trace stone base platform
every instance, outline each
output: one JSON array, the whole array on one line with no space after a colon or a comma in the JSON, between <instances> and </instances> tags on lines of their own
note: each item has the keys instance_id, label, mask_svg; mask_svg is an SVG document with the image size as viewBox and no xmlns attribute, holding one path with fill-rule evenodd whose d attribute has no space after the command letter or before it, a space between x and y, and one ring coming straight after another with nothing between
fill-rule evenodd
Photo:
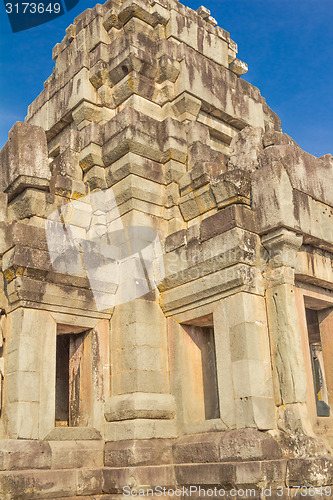
<instances>
[{"instance_id":1,"label":"stone base platform","mask_svg":"<svg viewBox=\"0 0 333 500\"><path fill-rule=\"evenodd\" d=\"M131 498L192 498L196 500L207 498L217 499L224 498L252 498L257 500L286 498L333 499L333 457L323 456L304 458L285 458L278 444L270 435L249 429L234 431L208 433L173 439L163 439L111 442L97 441L49 441L5 440L1 442L0 455L0 500L51 499L104 499L113 500Z\"/></svg>"}]
</instances>

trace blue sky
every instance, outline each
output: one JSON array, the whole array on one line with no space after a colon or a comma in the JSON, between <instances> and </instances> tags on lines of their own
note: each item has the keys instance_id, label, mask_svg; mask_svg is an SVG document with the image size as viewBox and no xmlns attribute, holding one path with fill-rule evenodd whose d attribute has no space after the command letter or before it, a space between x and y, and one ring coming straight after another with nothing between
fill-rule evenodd
<instances>
[{"instance_id":1,"label":"blue sky","mask_svg":"<svg viewBox=\"0 0 333 500\"><path fill-rule=\"evenodd\" d=\"M205 0L203 5L209 8L220 26L229 31L233 40L238 44L239 52L238 57L249 65L249 72L243 77L260 89L268 104L281 118L283 131L289 134L304 149L316 156L333 153L333 66L332 62L333 44L333 0ZM41 26L13 34L2 3L0 9L0 147L7 141L8 132L17 120L24 120L28 106L43 89L43 83L51 73L53 68L52 47L64 37L66 28L80 12L96 4L91 0L80 0L76 7L61 17ZM203 3L193 0L184 0L186 5L195 10Z\"/></svg>"}]
</instances>

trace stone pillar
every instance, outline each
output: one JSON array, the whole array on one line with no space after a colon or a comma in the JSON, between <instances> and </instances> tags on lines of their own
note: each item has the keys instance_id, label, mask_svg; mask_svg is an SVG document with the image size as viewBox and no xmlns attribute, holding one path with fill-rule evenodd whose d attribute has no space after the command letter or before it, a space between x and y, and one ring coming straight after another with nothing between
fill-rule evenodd
<instances>
[{"instance_id":1,"label":"stone pillar","mask_svg":"<svg viewBox=\"0 0 333 500\"><path fill-rule=\"evenodd\" d=\"M320 325L320 333L322 345L323 354L325 370L325 375L327 384L328 398L329 404L331 408L331 416L333 413L333 365L332 361L333 357L333 334L332 336L333 328L333 309L331 307L318 312L318 318Z\"/></svg>"},{"instance_id":2,"label":"stone pillar","mask_svg":"<svg viewBox=\"0 0 333 500\"><path fill-rule=\"evenodd\" d=\"M306 402L306 381L304 360L300 332L300 326L295 296L295 288L292 284L282 283L272 287L267 290L266 295L273 364L274 381L276 402L279 406L281 405Z\"/></svg>"},{"instance_id":3,"label":"stone pillar","mask_svg":"<svg viewBox=\"0 0 333 500\"><path fill-rule=\"evenodd\" d=\"M301 331L302 326L297 305L297 290L295 286L295 278L294 269L296 265L298 251L302 244L303 237L293 231L282 228L265 235L261 240L268 253L268 260L270 269L266 274L267 282L266 301L272 360L275 398L278 409L278 428L290 435L290 447L297 434L297 439L303 440L304 447L313 445L311 439L303 436L313 436L307 404L307 384L306 369L302 344Z\"/></svg>"},{"instance_id":4,"label":"stone pillar","mask_svg":"<svg viewBox=\"0 0 333 500\"><path fill-rule=\"evenodd\" d=\"M292 231L283 228L265 235L261 240L268 253L269 265L271 269L266 275L268 286L266 293L267 310L273 363L273 372L276 402L279 406L287 404L302 403L306 402L306 381L304 360L301 339L301 329L296 300L296 292L294 284L294 268L296 263L297 253L302 243L302 236L298 235Z\"/></svg>"},{"instance_id":5,"label":"stone pillar","mask_svg":"<svg viewBox=\"0 0 333 500\"><path fill-rule=\"evenodd\" d=\"M221 300L214 311L214 324L220 404L221 419L231 428L257 427L259 429L272 429L275 425L275 411L267 325L265 303L264 297L244 292L240 292Z\"/></svg>"},{"instance_id":6,"label":"stone pillar","mask_svg":"<svg viewBox=\"0 0 333 500\"><path fill-rule=\"evenodd\" d=\"M155 435L156 422L169 421L175 418L175 403L174 398L170 393L166 325L166 319L157 302L142 298L117 306L111 321L111 396L105 407L105 419L114 424L107 424L106 436L107 440L117 440L129 438L168 437L168 430L163 436Z\"/></svg>"},{"instance_id":7,"label":"stone pillar","mask_svg":"<svg viewBox=\"0 0 333 500\"><path fill-rule=\"evenodd\" d=\"M8 314L5 336L6 340L4 390L4 402L3 407L5 420L7 424L7 438L33 439L44 438L49 431L54 427L55 387L55 363L56 335L56 324L51 315L44 311L29 309L19 308ZM43 363L43 359L47 359L47 363Z\"/></svg>"}]
</instances>

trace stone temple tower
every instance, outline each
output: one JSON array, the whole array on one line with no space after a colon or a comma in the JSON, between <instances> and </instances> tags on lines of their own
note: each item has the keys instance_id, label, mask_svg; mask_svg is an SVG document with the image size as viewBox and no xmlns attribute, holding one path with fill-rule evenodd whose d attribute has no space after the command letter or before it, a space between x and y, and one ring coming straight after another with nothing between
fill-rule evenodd
<instances>
[{"instance_id":1,"label":"stone temple tower","mask_svg":"<svg viewBox=\"0 0 333 500\"><path fill-rule=\"evenodd\" d=\"M55 66L40 95L29 108L25 123L16 123L0 155L0 362L1 382L0 449L0 499L90 498L115 500L129 494L153 498L166 488L165 496L195 497L244 498L248 488L252 498L289 498L303 491L301 498L333 498L332 418L333 392L333 156L317 158L301 150L291 138L281 132L280 121L256 88L240 78L248 67L237 58L237 46L203 6L195 12L174 0L109 0L77 17L53 52Z\"/></svg>"}]
</instances>

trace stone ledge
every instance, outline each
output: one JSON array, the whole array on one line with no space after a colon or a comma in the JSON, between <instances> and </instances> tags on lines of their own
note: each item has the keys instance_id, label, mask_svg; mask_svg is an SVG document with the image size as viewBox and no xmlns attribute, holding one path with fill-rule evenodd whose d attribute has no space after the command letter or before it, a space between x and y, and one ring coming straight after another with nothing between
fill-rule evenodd
<instances>
[{"instance_id":1,"label":"stone ledge","mask_svg":"<svg viewBox=\"0 0 333 500\"><path fill-rule=\"evenodd\" d=\"M129 467L106 467L75 469L49 470L27 470L0 472L0 495L2 500L51 499L60 498L69 500L76 498L101 498L115 499L122 492L124 487L130 485L137 490L141 488L153 488L158 486L173 489L192 486L205 490L214 488L225 489L225 498L235 498L231 490L250 488L257 493L261 492L263 488L267 488L273 493L268 497L288 499L288 484L291 491L296 492L290 479L290 473L293 468L294 480L308 487L331 486L333 481L332 472L333 458L320 457L307 459L248 461L221 463L214 463L171 465L157 465ZM284 496L278 495L278 487L284 487ZM305 498L320 498L311 495ZM202 497L193 495L195 499Z\"/></svg>"},{"instance_id":2,"label":"stone ledge","mask_svg":"<svg viewBox=\"0 0 333 500\"><path fill-rule=\"evenodd\" d=\"M240 429L236 430L223 432L215 432L186 436L179 439L173 446L174 460L175 463L194 463L217 462L252 461L270 459L278 459L282 458L282 452L280 447L276 441L269 435L252 429Z\"/></svg>"},{"instance_id":3,"label":"stone ledge","mask_svg":"<svg viewBox=\"0 0 333 500\"><path fill-rule=\"evenodd\" d=\"M97 430L93 428L81 427L56 427L46 436L45 441L68 441L91 440L101 440L101 434Z\"/></svg>"}]
</instances>

